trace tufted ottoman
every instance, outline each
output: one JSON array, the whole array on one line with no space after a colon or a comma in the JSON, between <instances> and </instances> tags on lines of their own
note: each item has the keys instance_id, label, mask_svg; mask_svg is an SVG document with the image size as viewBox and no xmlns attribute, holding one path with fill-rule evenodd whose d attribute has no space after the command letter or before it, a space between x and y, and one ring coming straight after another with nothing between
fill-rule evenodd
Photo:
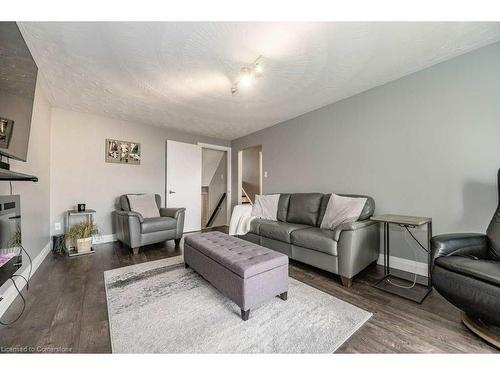
<instances>
[{"instance_id":1,"label":"tufted ottoman","mask_svg":"<svg viewBox=\"0 0 500 375\"><path fill-rule=\"evenodd\" d=\"M250 309L254 308L273 297L278 296L283 300L287 300L288 282L288 257L282 254L235 237L230 236L223 233L215 231L186 236L184 246L184 259L186 267L191 267L217 289L238 305L241 309L241 318L246 321L249 317Z\"/></svg>"}]
</instances>

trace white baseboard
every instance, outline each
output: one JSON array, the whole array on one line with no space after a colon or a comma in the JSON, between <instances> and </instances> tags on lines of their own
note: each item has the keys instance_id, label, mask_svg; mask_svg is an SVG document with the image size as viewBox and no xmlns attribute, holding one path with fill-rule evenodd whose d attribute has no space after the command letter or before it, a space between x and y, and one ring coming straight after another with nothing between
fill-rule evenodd
<instances>
[{"instance_id":1,"label":"white baseboard","mask_svg":"<svg viewBox=\"0 0 500 375\"><path fill-rule=\"evenodd\" d=\"M417 262L415 261L393 256L389 257L390 268L392 268L408 272L427 277L428 273L428 267L426 263ZM380 254L376 264L383 265L384 263L384 255Z\"/></svg>"},{"instance_id":2,"label":"white baseboard","mask_svg":"<svg viewBox=\"0 0 500 375\"><path fill-rule=\"evenodd\" d=\"M12 283L2 296L3 300L0 303L0 317L2 316L16 298L18 294L16 289ZM43 261L50 252L51 250L51 245L50 240L38 255L32 261L32 269L31 276L33 276ZM20 277L15 279L16 280L16 284L21 291L23 290L26 285L26 283L23 278ZM30 268L29 265L25 269L20 275L24 276L27 280L29 273ZM22 259L26 260L26 256Z\"/></svg>"},{"instance_id":3,"label":"white baseboard","mask_svg":"<svg viewBox=\"0 0 500 375\"><path fill-rule=\"evenodd\" d=\"M108 235L104 235L96 236L93 240L93 244L100 244L114 242L117 240L115 234L106 234Z\"/></svg>"}]
</instances>

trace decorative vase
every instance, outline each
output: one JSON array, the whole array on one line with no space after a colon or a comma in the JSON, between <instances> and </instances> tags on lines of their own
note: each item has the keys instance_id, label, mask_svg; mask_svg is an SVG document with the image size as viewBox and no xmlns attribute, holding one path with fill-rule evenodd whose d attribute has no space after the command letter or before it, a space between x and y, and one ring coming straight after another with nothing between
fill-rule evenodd
<instances>
[{"instance_id":1,"label":"decorative vase","mask_svg":"<svg viewBox=\"0 0 500 375\"><path fill-rule=\"evenodd\" d=\"M90 252L91 251L92 241L92 237L87 237L89 238L78 239L76 240L76 244L77 252L80 253Z\"/></svg>"}]
</instances>

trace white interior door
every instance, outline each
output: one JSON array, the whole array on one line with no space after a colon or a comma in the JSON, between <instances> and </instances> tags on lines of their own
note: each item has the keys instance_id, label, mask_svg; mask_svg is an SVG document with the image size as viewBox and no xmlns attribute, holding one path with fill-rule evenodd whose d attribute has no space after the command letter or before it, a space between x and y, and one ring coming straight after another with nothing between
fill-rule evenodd
<instances>
[{"instance_id":1,"label":"white interior door","mask_svg":"<svg viewBox=\"0 0 500 375\"><path fill-rule=\"evenodd\" d=\"M201 229L201 192L202 170L202 158L201 147L197 145L167 140L166 183L166 197L167 207L186 207L184 229L185 232L196 231Z\"/></svg>"}]
</instances>

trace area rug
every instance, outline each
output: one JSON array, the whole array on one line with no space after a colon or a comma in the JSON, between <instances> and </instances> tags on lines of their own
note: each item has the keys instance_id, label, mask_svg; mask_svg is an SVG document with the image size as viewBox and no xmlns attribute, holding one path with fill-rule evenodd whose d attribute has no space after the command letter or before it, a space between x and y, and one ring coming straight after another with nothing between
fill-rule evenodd
<instances>
[{"instance_id":1,"label":"area rug","mask_svg":"<svg viewBox=\"0 0 500 375\"><path fill-rule=\"evenodd\" d=\"M184 269L182 256L178 256L112 270L105 272L105 278L112 349L116 353L332 353L370 318L372 314L294 279L289 279L288 301L276 298L252 311L249 321L242 321L239 308L190 268Z\"/></svg>"}]
</instances>

